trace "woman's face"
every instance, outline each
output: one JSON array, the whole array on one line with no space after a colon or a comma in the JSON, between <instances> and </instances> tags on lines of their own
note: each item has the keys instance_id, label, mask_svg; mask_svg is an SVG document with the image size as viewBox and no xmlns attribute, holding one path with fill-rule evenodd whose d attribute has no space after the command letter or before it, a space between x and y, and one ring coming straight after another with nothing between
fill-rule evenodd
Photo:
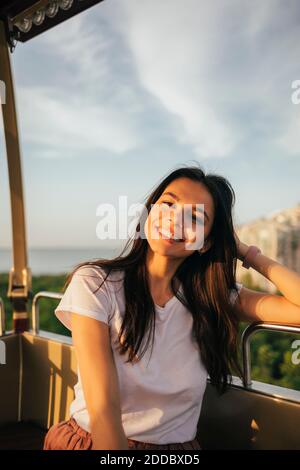
<instances>
[{"instance_id":1,"label":"woman's face","mask_svg":"<svg viewBox=\"0 0 300 470\"><path fill-rule=\"evenodd\" d=\"M196 249L204 251L204 240L208 237L213 223L214 211L213 199L204 184L197 182L185 177L181 177L170 183L165 189L160 197L151 209L147 218L144 229L149 244L152 250L162 255L181 257L185 257L192 254Z\"/></svg>"}]
</instances>

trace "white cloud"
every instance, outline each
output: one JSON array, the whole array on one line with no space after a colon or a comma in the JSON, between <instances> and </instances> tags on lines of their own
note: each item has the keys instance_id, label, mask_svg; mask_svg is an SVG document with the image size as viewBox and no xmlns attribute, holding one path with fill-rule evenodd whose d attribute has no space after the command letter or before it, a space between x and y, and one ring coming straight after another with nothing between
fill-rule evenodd
<instances>
[{"instance_id":1,"label":"white cloud","mask_svg":"<svg viewBox=\"0 0 300 470\"><path fill-rule=\"evenodd\" d=\"M125 112L121 113L113 105L89 104L76 97L67 102L66 97L60 99L53 89L44 87L35 88L23 88L19 91L22 122L22 134L25 142L33 144L40 145L44 156L64 156L65 152L69 154L80 154L84 156L85 152L104 149L119 154L134 148L138 142L135 129L130 119L125 120Z\"/></svg>"},{"instance_id":2,"label":"white cloud","mask_svg":"<svg viewBox=\"0 0 300 470\"><path fill-rule=\"evenodd\" d=\"M118 154L132 150L139 146L147 146L147 131L143 119L154 119L148 114L149 94L162 105L161 122L168 130L173 129L173 134L167 136L182 144L190 145L199 158L224 157L234 154L238 147L259 137L273 152L274 144L289 153L298 152L298 144L295 137L296 127L291 122L289 84L295 77L295 69L299 59L296 45L300 39L294 7L296 3L291 0L289 9L283 9L280 0L254 0L250 2L230 1L168 0L160 1L132 0L128 1L110 0L56 27L39 38L45 61L61 64L59 90L52 86L24 86L20 90L22 121L25 139L33 143L50 146L42 153L49 156L59 155L58 147L64 148L64 155L90 149L104 149ZM159 146L159 141L150 144Z\"/></svg>"},{"instance_id":3,"label":"white cloud","mask_svg":"<svg viewBox=\"0 0 300 470\"><path fill-rule=\"evenodd\" d=\"M221 157L230 153L236 144L237 139L234 134L233 129L224 116L220 115L207 93L206 87L208 70L202 69L201 65L205 64L209 65L211 46L209 28L215 29L218 19L215 15L208 17L209 22L199 21L199 14L198 2L176 2L176 9L173 2L168 0L163 2L147 2L133 1L123 4L127 17L127 22L119 23L127 39L136 63L137 70L144 87L159 99L164 107L171 113L179 117L182 121L182 127L176 136L179 142L191 144L194 148L195 152L204 157L214 156Z\"/></svg>"},{"instance_id":4,"label":"white cloud","mask_svg":"<svg viewBox=\"0 0 300 470\"><path fill-rule=\"evenodd\" d=\"M284 151L292 155L300 156L300 105L296 105L298 106L298 114L292 118L288 124L288 126L284 133L279 137L277 141Z\"/></svg>"},{"instance_id":5,"label":"white cloud","mask_svg":"<svg viewBox=\"0 0 300 470\"><path fill-rule=\"evenodd\" d=\"M93 9L83 14L77 15L66 22L57 26L40 37L41 46L49 57L53 56L56 61L59 57L63 58L65 67L72 66L75 72L71 78L77 83L83 82L86 85L89 81L102 80L108 80L110 78L110 71L111 67L109 62L111 49L113 43L112 36L105 34L101 24L94 20Z\"/></svg>"},{"instance_id":6,"label":"white cloud","mask_svg":"<svg viewBox=\"0 0 300 470\"><path fill-rule=\"evenodd\" d=\"M280 128L286 134L286 120L282 118L284 108L288 114L289 101L283 90L284 83L288 84L289 76L294 77L296 50L292 46L299 35L295 14L296 2L291 2L290 8L283 11L282 2L275 0L244 2L234 0L226 2L216 1L207 2L196 0L177 1L169 0L149 2L138 0L122 3L124 13L118 20L118 25L132 52L141 82L148 92L153 94L169 112L177 116L182 126L173 133L178 141L190 144L200 157L224 157L233 153L244 138L255 139L257 131L264 135L270 146L277 145L277 132ZM116 18L112 16L112 21L116 22Z\"/></svg>"},{"instance_id":7,"label":"white cloud","mask_svg":"<svg viewBox=\"0 0 300 470\"><path fill-rule=\"evenodd\" d=\"M76 16L43 35L39 39L44 61L52 61L52 69L61 79L47 80L47 86L42 84L38 77L31 77L35 80L31 86L21 84L18 88L21 127L24 142L39 146L37 153L45 157L61 157L79 154L84 156L85 152L103 150L119 154L129 151L140 145L139 118L142 109L139 103L137 94L132 88L131 84L116 75L112 55L114 49L112 35L104 34L98 22L93 20L93 15L85 15Z\"/></svg>"}]
</instances>

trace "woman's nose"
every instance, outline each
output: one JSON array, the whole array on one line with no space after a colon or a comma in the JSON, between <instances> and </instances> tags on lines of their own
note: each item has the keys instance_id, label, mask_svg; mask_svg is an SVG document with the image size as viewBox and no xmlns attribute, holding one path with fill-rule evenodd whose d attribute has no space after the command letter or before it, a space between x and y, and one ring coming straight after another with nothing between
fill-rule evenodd
<instances>
[{"instance_id":1,"label":"woman's nose","mask_svg":"<svg viewBox=\"0 0 300 470\"><path fill-rule=\"evenodd\" d=\"M174 210L170 212L167 217L163 219L163 225L166 225L166 228L168 228L173 236L175 235L181 237L183 236L182 229L183 231L182 216L182 211L180 210Z\"/></svg>"}]
</instances>

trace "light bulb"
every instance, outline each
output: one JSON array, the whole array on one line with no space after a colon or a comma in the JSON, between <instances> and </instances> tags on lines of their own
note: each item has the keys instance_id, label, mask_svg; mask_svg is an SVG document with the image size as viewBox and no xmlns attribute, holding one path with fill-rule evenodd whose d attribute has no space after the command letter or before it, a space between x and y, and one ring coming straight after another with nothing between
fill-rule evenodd
<instances>
[{"instance_id":1,"label":"light bulb","mask_svg":"<svg viewBox=\"0 0 300 470\"><path fill-rule=\"evenodd\" d=\"M51 18L53 18L57 13L59 9L59 6L57 2L55 1L50 1L46 8L46 15Z\"/></svg>"},{"instance_id":2,"label":"light bulb","mask_svg":"<svg viewBox=\"0 0 300 470\"><path fill-rule=\"evenodd\" d=\"M37 26L41 25L43 22L45 18L45 11L44 9L40 9L35 12L33 18L33 23Z\"/></svg>"},{"instance_id":3,"label":"light bulb","mask_svg":"<svg viewBox=\"0 0 300 470\"><path fill-rule=\"evenodd\" d=\"M73 4L73 0L60 0L59 3L59 7L63 10L67 10L71 8Z\"/></svg>"},{"instance_id":4,"label":"light bulb","mask_svg":"<svg viewBox=\"0 0 300 470\"><path fill-rule=\"evenodd\" d=\"M26 17L16 23L15 25L21 32L26 33L31 29L32 25L32 18L30 17Z\"/></svg>"}]
</instances>

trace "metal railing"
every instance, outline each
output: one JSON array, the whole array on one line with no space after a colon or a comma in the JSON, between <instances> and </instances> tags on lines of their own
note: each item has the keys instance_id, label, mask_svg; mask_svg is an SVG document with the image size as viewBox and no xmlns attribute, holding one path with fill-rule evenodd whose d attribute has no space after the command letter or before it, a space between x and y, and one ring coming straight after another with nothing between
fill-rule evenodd
<instances>
[{"instance_id":1,"label":"metal railing","mask_svg":"<svg viewBox=\"0 0 300 470\"><path fill-rule=\"evenodd\" d=\"M32 328L33 332L35 335L39 334L39 326L40 320L39 309L39 305L40 299L44 298L61 299L63 295L63 293L52 292L48 291L41 291L34 295L32 303Z\"/></svg>"},{"instance_id":2,"label":"metal railing","mask_svg":"<svg viewBox=\"0 0 300 470\"><path fill-rule=\"evenodd\" d=\"M0 296L0 336L2 336L5 334L6 326L5 309L3 300Z\"/></svg>"},{"instance_id":3,"label":"metal railing","mask_svg":"<svg viewBox=\"0 0 300 470\"><path fill-rule=\"evenodd\" d=\"M251 356L250 345L252 337L256 332L264 330L269 331L276 331L285 333L300 334L300 326L292 325L276 324L264 322L255 322L246 327L242 334L242 357L245 379L244 386L249 388L252 384L251 375ZM39 305L40 299L44 298L61 299L64 293L51 292L49 291L41 291L33 296L32 311L32 330L35 335L39 334L39 322L40 318L39 311ZM4 307L1 297L0 299L1 325L4 318ZM5 329L2 325L2 331Z\"/></svg>"},{"instance_id":4,"label":"metal railing","mask_svg":"<svg viewBox=\"0 0 300 470\"><path fill-rule=\"evenodd\" d=\"M245 377L245 381L244 386L249 388L252 384L251 375L251 359L250 342L253 335L258 331L264 330L271 331L275 331L289 333L293 333L300 334L300 326L293 325L275 324L263 322L255 322L246 327L242 335L242 355L243 365Z\"/></svg>"}]
</instances>

